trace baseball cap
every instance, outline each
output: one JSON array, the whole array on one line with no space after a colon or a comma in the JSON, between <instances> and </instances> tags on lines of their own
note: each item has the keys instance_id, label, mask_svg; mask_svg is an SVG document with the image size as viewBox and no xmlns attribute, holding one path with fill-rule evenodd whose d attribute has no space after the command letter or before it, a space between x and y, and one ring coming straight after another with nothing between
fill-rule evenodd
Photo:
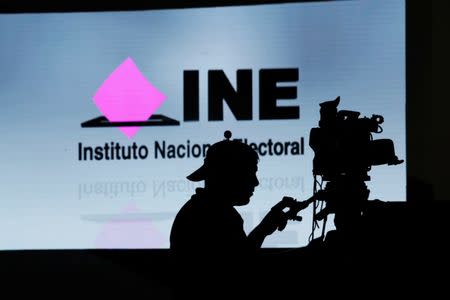
<instances>
[{"instance_id":1,"label":"baseball cap","mask_svg":"<svg viewBox=\"0 0 450 300\"><path fill-rule=\"evenodd\" d=\"M230 139L232 135L231 131L228 130L224 132L225 140L220 141L210 146L208 149L202 166L188 176L186 178L194 182L205 180L211 173L216 172L222 173L223 170L228 170L240 168L245 163L253 162L257 163L258 159L258 155L256 151L252 149L249 145L243 143L239 140L232 140Z\"/></svg>"}]
</instances>

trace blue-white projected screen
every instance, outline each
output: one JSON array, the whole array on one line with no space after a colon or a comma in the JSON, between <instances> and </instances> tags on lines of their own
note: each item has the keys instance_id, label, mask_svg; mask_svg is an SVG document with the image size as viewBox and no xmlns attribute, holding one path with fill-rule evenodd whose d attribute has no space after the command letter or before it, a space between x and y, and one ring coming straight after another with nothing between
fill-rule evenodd
<instances>
[{"instance_id":1,"label":"blue-white projected screen","mask_svg":"<svg viewBox=\"0 0 450 300\"><path fill-rule=\"evenodd\" d=\"M313 188L312 161L314 154L309 145L309 129L318 126L320 102L341 97L339 108L361 112L361 116L384 115L383 132L373 137L393 139L399 159L405 159L405 5L403 1L344 1L247 6L116 12L17 14L0 14L0 83L2 150L0 158L1 174L0 249L137 248L168 248L171 225L177 212L200 184L187 181L186 176L203 163L203 145L222 140L224 130L231 130L234 138L243 138L257 147L260 155L258 177L260 182L249 205L237 208L244 218L245 229L248 233L272 206L286 195L299 199L311 197ZM406 167L402 166L374 166L369 174L372 180L366 183L371 191L369 198L387 201L406 201ZM264 247L295 247L307 245L311 229L312 207L302 212L303 222L290 222L283 232L276 232L265 240ZM145 119L152 115L160 125L150 126L145 122L138 126L101 127L108 124L102 116L116 122ZM140 91L123 102L106 101L108 97L118 98L131 87ZM276 88L290 87L273 99L265 95L267 86ZM261 84L265 75L273 84ZM220 87L229 93L223 97Z\"/></svg>"}]
</instances>

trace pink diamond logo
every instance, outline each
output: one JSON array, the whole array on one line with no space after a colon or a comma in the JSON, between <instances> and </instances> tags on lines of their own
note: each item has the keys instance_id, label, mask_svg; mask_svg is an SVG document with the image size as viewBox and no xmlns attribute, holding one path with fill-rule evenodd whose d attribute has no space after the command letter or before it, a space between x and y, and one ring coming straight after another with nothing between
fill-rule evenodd
<instances>
[{"instance_id":1,"label":"pink diamond logo","mask_svg":"<svg viewBox=\"0 0 450 300\"><path fill-rule=\"evenodd\" d=\"M109 122L134 122L147 121L166 99L165 95L154 87L144 76L137 67L133 60L129 57L118 67L113 72L104 82L97 91L93 98L96 105ZM141 127L138 126L118 127L129 139L133 137Z\"/></svg>"}]
</instances>

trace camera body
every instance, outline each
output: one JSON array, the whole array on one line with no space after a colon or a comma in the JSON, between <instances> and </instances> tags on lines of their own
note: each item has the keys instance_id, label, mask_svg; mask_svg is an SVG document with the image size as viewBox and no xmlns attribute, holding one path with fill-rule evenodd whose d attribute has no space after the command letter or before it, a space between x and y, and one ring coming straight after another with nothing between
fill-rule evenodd
<instances>
[{"instance_id":1,"label":"camera body","mask_svg":"<svg viewBox=\"0 0 450 300\"><path fill-rule=\"evenodd\" d=\"M337 107L340 101L340 96L334 100L321 103L319 127L311 129L309 145L315 153L313 164L313 174L322 176L323 181L330 181L343 176L349 176L367 181L371 179L367 174L371 166L384 164L393 165L401 163L395 154L393 141L389 139L384 139L372 140L372 133L378 133L382 132L381 124L385 121L381 115L374 115L370 118L365 117L361 118L359 112L344 110L338 111Z\"/></svg>"}]
</instances>

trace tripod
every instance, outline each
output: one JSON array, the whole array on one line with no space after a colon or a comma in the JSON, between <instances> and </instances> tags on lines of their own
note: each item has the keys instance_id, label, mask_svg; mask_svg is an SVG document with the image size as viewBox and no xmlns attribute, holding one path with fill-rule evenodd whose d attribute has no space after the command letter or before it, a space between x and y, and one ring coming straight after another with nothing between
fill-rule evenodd
<instances>
[{"instance_id":1,"label":"tripod","mask_svg":"<svg viewBox=\"0 0 450 300\"><path fill-rule=\"evenodd\" d=\"M343 175L339 175L327 182L325 188L317 191L317 184L315 184L314 191L318 194L317 199L314 204L313 221L313 234L319 220L324 222L322 230L321 240L325 240L325 232L326 222L329 214L334 214L335 235L338 235L340 242L348 244L355 240L361 233L362 225L363 211L368 201L369 191L365 182L369 176ZM320 204L325 204L324 208L318 211Z\"/></svg>"}]
</instances>

